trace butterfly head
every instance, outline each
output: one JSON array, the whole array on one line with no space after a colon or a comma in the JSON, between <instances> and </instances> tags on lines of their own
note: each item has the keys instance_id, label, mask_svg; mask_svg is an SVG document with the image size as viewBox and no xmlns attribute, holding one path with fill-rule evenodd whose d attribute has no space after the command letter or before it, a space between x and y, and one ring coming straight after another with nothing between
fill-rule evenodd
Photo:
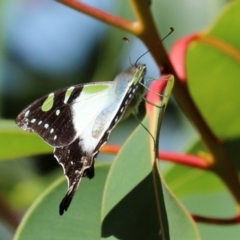
<instances>
[{"instance_id":1,"label":"butterfly head","mask_svg":"<svg viewBox=\"0 0 240 240\"><path fill-rule=\"evenodd\" d=\"M142 82L146 73L146 65L144 64L138 63L134 65L127 69L125 72L128 77L127 80L128 78L128 85L136 85L141 82Z\"/></svg>"},{"instance_id":2,"label":"butterfly head","mask_svg":"<svg viewBox=\"0 0 240 240\"><path fill-rule=\"evenodd\" d=\"M134 68L135 72L134 77L134 83L136 84L141 81L142 81L144 77L146 74L146 64L136 63L138 64L136 64L131 68Z\"/></svg>"}]
</instances>

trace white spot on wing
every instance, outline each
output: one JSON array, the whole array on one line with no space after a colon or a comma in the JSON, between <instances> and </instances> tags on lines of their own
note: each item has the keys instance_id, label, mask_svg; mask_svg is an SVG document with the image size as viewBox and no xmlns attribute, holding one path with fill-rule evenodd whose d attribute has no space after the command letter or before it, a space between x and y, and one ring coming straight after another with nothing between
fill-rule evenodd
<instances>
[{"instance_id":1,"label":"white spot on wing","mask_svg":"<svg viewBox=\"0 0 240 240\"><path fill-rule=\"evenodd\" d=\"M38 125L41 125L42 121L40 121L39 120Z\"/></svg>"},{"instance_id":2,"label":"white spot on wing","mask_svg":"<svg viewBox=\"0 0 240 240\"><path fill-rule=\"evenodd\" d=\"M50 131L51 135L54 131L53 127Z\"/></svg>"},{"instance_id":3,"label":"white spot on wing","mask_svg":"<svg viewBox=\"0 0 240 240\"><path fill-rule=\"evenodd\" d=\"M34 119L31 120L31 123L35 123L36 121L35 117Z\"/></svg>"},{"instance_id":4,"label":"white spot on wing","mask_svg":"<svg viewBox=\"0 0 240 240\"><path fill-rule=\"evenodd\" d=\"M50 124L46 124L45 123L44 128L48 129L49 125Z\"/></svg>"},{"instance_id":5,"label":"white spot on wing","mask_svg":"<svg viewBox=\"0 0 240 240\"><path fill-rule=\"evenodd\" d=\"M57 135L55 135L54 138L55 141L57 139Z\"/></svg>"},{"instance_id":6,"label":"white spot on wing","mask_svg":"<svg viewBox=\"0 0 240 240\"><path fill-rule=\"evenodd\" d=\"M60 109L56 110L56 115L58 116L60 114L60 110L58 110Z\"/></svg>"},{"instance_id":7,"label":"white spot on wing","mask_svg":"<svg viewBox=\"0 0 240 240\"><path fill-rule=\"evenodd\" d=\"M26 117L29 115L30 111L31 110L27 110L24 115Z\"/></svg>"}]
</instances>

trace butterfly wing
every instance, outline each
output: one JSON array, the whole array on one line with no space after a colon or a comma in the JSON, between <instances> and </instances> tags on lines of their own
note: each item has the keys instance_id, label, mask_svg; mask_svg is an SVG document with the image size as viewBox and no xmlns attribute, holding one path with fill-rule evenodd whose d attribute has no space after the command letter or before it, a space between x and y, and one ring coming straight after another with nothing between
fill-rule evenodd
<instances>
[{"instance_id":1,"label":"butterfly wing","mask_svg":"<svg viewBox=\"0 0 240 240\"><path fill-rule=\"evenodd\" d=\"M68 190L65 196L61 202L59 211L61 215L67 210L78 187L82 177L87 176L88 178L92 178L94 174L94 160L99 152L99 149L106 143L113 128L114 128L124 115L131 102L134 102L134 113L139 102L139 96L136 96L136 91L141 97L145 91L139 87L139 86L145 74L145 65L139 65L130 68L117 76L108 92L106 97L107 101L102 105L104 106L100 111L92 110L91 106L86 106L87 102L77 101L74 105L72 111L74 118L74 124L79 133L79 139L76 139L71 145L60 148L55 148L54 155L65 170L65 174L68 179ZM83 122L83 118L87 118L86 125L82 126L77 124L78 123ZM97 106L100 102L93 103L95 102L91 98L91 104ZM86 113L87 109L91 109L91 112ZM77 113L81 110L81 114ZM99 101L101 99L94 99ZM82 95L81 97L85 99Z\"/></svg>"},{"instance_id":2,"label":"butterfly wing","mask_svg":"<svg viewBox=\"0 0 240 240\"><path fill-rule=\"evenodd\" d=\"M68 145L76 139L78 134L73 123L73 116L72 107L76 101L82 101L82 105L90 98L96 99L96 103L101 98L103 93L113 84L110 82L101 82L101 86L99 83L81 84L67 88L62 89L50 94L43 97L37 100L21 112L16 119L16 124L24 130L38 133L47 143L55 147L60 147ZM89 92L86 98L79 100L79 97L87 86ZM78 123L81 125L81 122Z\"/></svg>"},{"instance_id":3,"label":"butterfly wing","mask_svg":"<svg viewBox=\"0 0 240 240\"><path fill-rule=\"evenodd\" d=\"M62 166L66 177L68 182L68 190L65 196L62 200L59 207L59 212L61 216L66 210L67 210L76 191L81 181L82 177L86 177L91 178L94 176L94 161L95 155L90 156L90 155L86 156L86 154L83 150L81 146L79 138L78 138L73 142L67 146L59 148L55 148L54 155L57 160Z\"/></svg>"},{"instance_id":4,"label":"butterfly wing","mask_svg":"<svg viewBox=\"0 0 240 240\"><path fill-rule=\"evenodd\" d=\"M129 105L135 97L141 81L142 81L146 71L146 66L138 64L132 67L118 75L113 82L106 82L78 85L60 90L45 96L36 101L20 113L16 120L17 125L25 130L36 132L48 143L54 147L54 155L57 160L62 166L66 177L68 181L68 190L60 205L60 214L62 215L68 208L83 176L91 179L94 175L94 160L99 152L99 150L107 141L112 130L121 119Z\"/></svg>"},{"instance_id":5,"label":"butterfly wing","mask_svg":"<svg viewBox=\"0 0 240 240\"><path fill-rule=\"evenodd\" d=\"M99 152L99 150L107 141L111 131L120 120L123 113L128 104L122 103L123 98L126 93L124 92L120 94L115 92L115 86L111 85L111 90L107 92L106 101L103 100L101 95L101 101L98 95L98 97L91 98L91 104L96 106L102 102L103 108L98 109L87 106L89 103L84 101L77 100L72 108L73 119L73 125L76 125L76 129L79 137L70 144L60 148L56 147L54 151L54 156L63 167L66 176L68 181L68 190L60 205L59 211L61 215L67 210L76 191L82 178L85 177L92 178L94 175L94 160ZM82 95L88 94L86 93L82 93L81 99L88 99ZM83 119L85 119L85 123L83 123ZM76 114L80 112L82 114ZM81 123L83 124L76 124Z\"/></svg>"},{"instance_id":6,"label":"butterfly wing","mask_svg":"<svg viewBox=\"0 0 240 240\"><path fill-rule=\"evenodd\" d=\"M62 166L68 182L68 190L60 205L60 214L62 214L68 207L77 189L82 177L92 178L94 175L94 159L97 155L101 146L107 141L110 131L104 133L104 128L114 111L116 111L116 99L113 97L117 94L108 91L112 86L114 82L101 82L101 84L97 83L78 85L69 88L65 88L45 96L37 100L21 112L16 119L17 125L28 131L37 132L46 142L55 147L54 151L54 155L57 160Z\"/></svg>"}]
</instances>

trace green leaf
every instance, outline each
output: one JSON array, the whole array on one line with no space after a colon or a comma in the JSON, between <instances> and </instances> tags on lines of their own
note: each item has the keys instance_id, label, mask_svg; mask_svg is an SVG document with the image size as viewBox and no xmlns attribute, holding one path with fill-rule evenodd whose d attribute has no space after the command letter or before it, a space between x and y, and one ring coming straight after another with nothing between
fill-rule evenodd
<instances>
[{"instance_id":1,"label":"green leaf","mask_svg":"<svg viewBox=\"0 0 240 240\"><path fill-rule=\"evenodd\" d=\"M107 180L103 198L102 215L102 238L119 239L169 239L169 234L171 239L199 239L199 235L195 225L187 212L170 191L162 179L154 154L153 141L148 132L140 125L125 143L121 151L111 167ZM155 121L154 133L158 126L158 116L163 114L163 110L155 107L151 113L154 117ZM164 100L166 104L169 97L173 82L169 81L170 85ZM150 119L148 113L143 122L144 126L149 126ZM159 233L165 231L165 237L161 237Z\"/></svg>"},{"instance_id":2,"label":"green leaf","mask_svg":"<svg viewBox=\"0 0 240 240\"><path fill-rule=\"evenodd\" d=\"M203 35L191 45L187 55L187 63L188 81L189 89L194 100L210 127L217 136L223 139L235 138L239 138L240 134L240 123L239 125L240 114L239 108L240 96L239 92L240 86L240 70L239 66L240 62L240 40L239 29L240 1L233 1L219 19L206 34Z\"/></svg>"},{"instance_id":3,"label":"green leaf","mask_svg":"<svg viewBox=\"0 0 240 240\"><path fill-rule=\"evenodd\" d=\"M217 193L226 190L226 187L215 174L202 170L179 165L180 166L175 166L170 169L164 176L168 184L171 189L177 196L182 198L192 196L192 195L211 194Z\"/></svg>"},{"instance_id":4,"label":"green leaf","mask_svg":"<svg viewBox=\"0 0 240 240\"><path fill-rule=\"evenodd\" d=\"M233 217L236 213L236 203L223 181L211 172L179 165L176 165L163 174L169 186L174 193L184 205L190 213L208 217L229 218ZM223 228L221 225L197 223L197 226L201 234L202 239L239 239L235 236L239 236L240 232L239 227L232 225L228 225ZM197 154L205 149L200 141L200 140L188 148L192 154Z\"/></svg>"},{"instance_id":5,"label":"green leaf","mask_svg":"<svg viewBox=\"0 0 240 240\"><path fill-rule=\"evenodd\" d=\"M107 179L103 200L102 213L103 224L102 229L102 238L107 238L111 236L116 237L113 239L139 239L142 235L142 239L159 239L159 234L160 228L158 212L155 197L155 189L154 189L152 168L149 148L149 134L140 125L134 132L124 145L121 152L115 160L112 166ZM145 126L147 122L146 118L143 122Z\"/></svg>"},{"instance_id":6,"label":"green leaf","mask_svg":"<svg viewBox=\"0 0 240 240\"><path fill-rule=\"evenodd\" d=\"M240 13L240 1L232 1L213 26L203 35L193 43L189 49L187 57L187 61L188 83L190 92L196 104L210 128L219 140L219 148L225 151L226 155L218 154L217 165L225 164L220 167L222 174L226 174L224 181L229 183L231 178L231 173L227 172L224 166L228 162L240 172L240 153L239 149L240 139L240 126L239 122L240 116L239 107L240 97L239 93L240 83L239 79L240 77L240 35L236 34L239 30L238 21ZM236 196L239 191L237 187L229 186L229 189L234 190Z\"/></svg>"},{"instance_id":7,"label":"green leaf","mask_svg":"<svg viewBox=\"0 0 240 240\"><path fill-rule=\"evenodd\" d=\"M41 154L48 153L52 152L52 148L41 139L37 134L24 131L22 129L18 128L14 121L10 120L0 120L0 143L1 149L0 156L0 160L4 160L8 159L17 158L25 156L29 156Z\"/></svg>"},{"instance_id":8,"label":"green leaf","mask_svg":"<svg viewBox=\"0 0 240 240\"><path fill-rule=\"evenodd\" d=\"M198 196L207 194L212 195L221 192L226 191L227 189L223 182L217 177L214 173L200 169L185 166L177 164L174 164L169 170L164 172L164 177L168 185L174 193L178 198L183 199L195 195L199 195ZM196 139L194 143L193 141L188 147L188 151L187 152L198 156L201 152L205 152L207 151L200 139Z\"/></svg>"},{"instance_id":9,"label":"green leaf","mask_svg":"<svg viewBox=\"0 0 240 240\"><path fill-rule=\"evenodd\" d=\"M59 215L59 204L66 191L66 179L62 177L50 186L34 203L26 214L17 231L15 236L15 240L43 240L41 239L48 240L85 239L92 240L100 239L100 220L101 204L104 185L109 168L109 165L96 165L96 176L91 180L84 178L82 181L78 191L75 196L68 211L62 216Z\"/></svg>"}]
</instances>

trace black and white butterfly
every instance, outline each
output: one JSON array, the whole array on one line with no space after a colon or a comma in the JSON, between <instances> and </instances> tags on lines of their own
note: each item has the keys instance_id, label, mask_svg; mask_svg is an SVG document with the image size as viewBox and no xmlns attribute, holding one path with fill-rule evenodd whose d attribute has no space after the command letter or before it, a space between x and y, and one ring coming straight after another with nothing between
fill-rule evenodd
<instances>
[{"instance_id":1,"label":"black and white butterfly","mask_svg":"<svg viewBox=\"0 0 240 240\"><path fill-rule=\"evenodd\" d=\"M47 143L54 147L54 155L57 160L62 166L68 182L68 189L66 194L61 202L59 211L61 216L67 210L83 176L84 177L93 178L94 174L94 161L98 154L100 149L108 140L110 134L113 129L121 119L125 118L132 113L137 113L138 106L142 99L142 97L145 93L145 88L142 86L146 72L146 64L136 64L117 75L114 81L81 84L59 90L49 94L37 100L21 112L16 119L16 123L24 130L38 133Z\"/></svg>"}]
</instances>

